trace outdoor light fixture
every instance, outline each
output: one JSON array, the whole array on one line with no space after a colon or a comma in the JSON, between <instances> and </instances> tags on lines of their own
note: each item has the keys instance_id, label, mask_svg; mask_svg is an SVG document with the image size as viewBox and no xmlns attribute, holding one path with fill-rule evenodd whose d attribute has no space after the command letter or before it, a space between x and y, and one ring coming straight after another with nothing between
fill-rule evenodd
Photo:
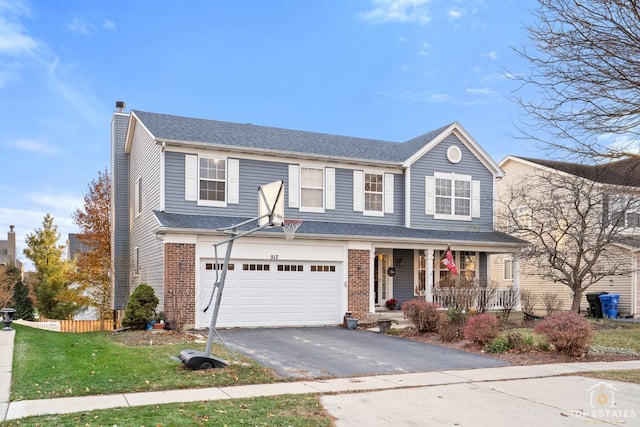
<instances>
[{"instance_id":1,"label":"outdoor light fixture","mask_svg":"<svg viewBox=\"0 0 640 427\"><path fill-rule=\"evenodd\" d=\"M0 313L2 313L2 322L3 322L5 326L2 330L4 331L8 331L13 330L10 326L13 320L13 316L16 310L13 308L2 308L4 309L0 309Z\"/></svg>"}]
</instances>

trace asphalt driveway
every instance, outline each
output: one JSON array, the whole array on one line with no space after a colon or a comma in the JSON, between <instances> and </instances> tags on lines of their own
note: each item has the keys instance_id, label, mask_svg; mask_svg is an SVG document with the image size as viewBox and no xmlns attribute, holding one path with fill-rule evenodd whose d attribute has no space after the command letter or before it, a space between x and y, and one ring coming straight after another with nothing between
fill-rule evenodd
<instances>
[{"instance_id":1,"label":"asphalt driveway","mask_svg":"<svg viewBox=\"0 0 640 427\"><path fill-rule=\"evenodd\" d=\"M347 329L340 327L302 327L298 328L262 328L217 330L232 350L243 354L272 369L280 376L299 378L343 377L396 373L436 371L507 366L506 362L488 357L369 331Z\"/></svg>"}]
</instances>

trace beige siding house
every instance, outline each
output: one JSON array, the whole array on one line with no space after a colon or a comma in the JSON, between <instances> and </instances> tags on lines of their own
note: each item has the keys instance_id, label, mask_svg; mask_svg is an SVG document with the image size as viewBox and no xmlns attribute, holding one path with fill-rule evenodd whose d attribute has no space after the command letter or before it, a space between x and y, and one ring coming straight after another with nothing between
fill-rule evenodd
<instances>
[{"instance_id":1,"label":"beige siding house","mask_svg":"<svg viewBox=\"0 0 640 427\"><path fill-rule=\"evenodd\" d=\"M506 175L498 183L497 223L502 221L502 226L507 229L503 202L510 197L509 191L514 185L533 181L533 177L543 174L557 173L591 180L609 191L613 188L637 198L640 187L640 159L628 159L612 162L606 165L590 166L573 163L508 156L500 164ZM607 276L589 287L585 292L581 302L580 312L587 313L589 306L586 294L603 292L620 295L618 306L619 316L624 317L630 316L639 317L640 295L638 288L639 275L638 268L640 253L640 212L633 210L625 213L622 217L626 225L620 235L607 251L609 260L613 258L627 269L627 274ZM547 314L547 305L555 305L558 310L571 310L572 290L564 284L552 282L542 277L531 263L521 260L520 265L519 287L523 291L529 291L536 301L533 314L542 315ZM512 252L492 256L490 262L491 279L496 286L513 286L513 261L518 256ZM527 190L535 194L539 189L533 184ZM540 197L548 197L542 193Z\"/></svg>"}]
</instances>

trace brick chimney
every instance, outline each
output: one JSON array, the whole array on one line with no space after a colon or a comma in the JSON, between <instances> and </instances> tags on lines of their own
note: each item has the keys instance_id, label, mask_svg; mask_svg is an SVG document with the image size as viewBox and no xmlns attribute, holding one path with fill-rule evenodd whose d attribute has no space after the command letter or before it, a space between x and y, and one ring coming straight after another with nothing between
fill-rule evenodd
<instances>
[{"instance_id":1,"label":"brick chimney","mask_svg":"<svg viewBox=\"0 0 640 427\"><path fill-rule=\"evenodd\" d=\"M14 230L14 225L10 225L10 231L8 232L7 251L8 258L10 263L16 266L16 236Z\"/></svg>"}]
</instances>

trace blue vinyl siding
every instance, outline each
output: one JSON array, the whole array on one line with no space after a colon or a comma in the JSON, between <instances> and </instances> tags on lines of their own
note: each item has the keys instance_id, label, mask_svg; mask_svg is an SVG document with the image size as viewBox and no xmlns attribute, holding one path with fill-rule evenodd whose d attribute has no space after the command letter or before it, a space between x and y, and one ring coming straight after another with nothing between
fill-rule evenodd
<instances>
[{"instance_id":1,"label":"blue vinyl siding","mask_svg":"<svg viewBox=\"0 0 640 427\"><path fill-rule=\"evenodd\" d=\"M449 230L482 231L493 231L493 175L456 136L450 135L444 140L411 166L410 174L411 178L411 228L419 228ZM479 218L474 218L470 221L462 221L434 219L433 215L425 215L425 176L434 176L434 172L449 173L457 173L463 175L470 175L472 179L480 181L480 200L481 206ZM446 151L452 145L459 147L462 153L462 160L456 164L452 164L447 160Z\"/></svg>"},{"instance_id":2,"label":"blue vinyl siding","mask_svg":"<svg viewBox=\"0 0 640 427\"><path fill-rule=\"evenodd\" d=\"M112 125L111 164L112 196L112 225L113 229L112 236L112 263L114 274L112 282L113 309L120 310L125 308L129 297L129 213L128 205L129 185L129 160L124 151L129 115L120 113L113 116Z\"/></svg>"},{"instance_id":3,"label":"blue vinyl siding","mask_svg":"<svg viewBox=\"0 0 640 427\"><path fill-rule=\"evenodd\" d=\"M163 245L161 240L156 238L157 222L152 212L160 207L160 172L161 148L142 127L138 126L134 131L133 137L134 139L129 157L130 163L129 191L131 232L130 261L130 275L131 283L136 286L144 282L152 287L160 301L159 307L163 307L164 297ZM135 196L135 185L140 178L142 185L142 212L138 215L136 211ZM135 270L134 248L138 247L139 254L139 264L137 274Z\"/></svg>"},{"instance_id":4,"label":"blue vinyl siding","mask_svg":"<svg viewBox=\"0 0 640 427\"><path fill-rule=\"evenodd\" d=\"M227 216L254 217L258 215L257 194L259 186L278 180L285 180L285 217L305 220L338 221L357 223L367 222L391 225L402 225L404 218L404 180L402 175L394 173L394 214L385 213L384 217L373 217L363 216L362 212L353 212L353 169L335 169L336 210L327 210L323 213L301 212L296 208L289 208L288 197L288 166L292 163L243 159L239 159L239 204L229 204L225 207L198 206L197 201L185 201L185 154L178 152L165 152L165 208L166 212L179 213ZM219 153L211 153L220 157L227 157Z\"/></svg>"}]
</instances>

